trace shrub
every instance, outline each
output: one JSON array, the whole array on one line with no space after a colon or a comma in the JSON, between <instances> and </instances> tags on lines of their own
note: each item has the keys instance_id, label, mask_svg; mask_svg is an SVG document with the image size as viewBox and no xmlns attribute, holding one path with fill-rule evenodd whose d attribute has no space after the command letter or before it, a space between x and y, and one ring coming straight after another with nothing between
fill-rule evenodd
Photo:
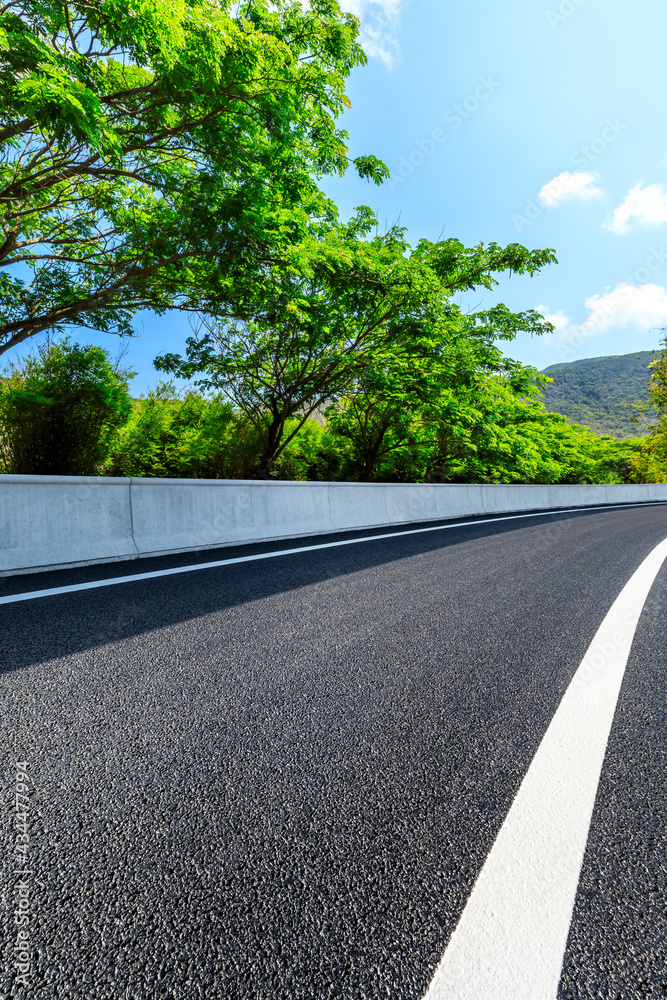
<instances>
[{"instance_id":1,"label":"shrub","mask_svg":"<svg viewBox=\"0 0 667 1000\"><path fill-rule=\"evenodd\" d=\"M74 344L66 339L60 342L42 345L23 361L9 366L0 385L0 464L4 472L48 475L93 475L107 453L114 429L126 420L132 406L127 385L134 372L116 370L108 352L99 347Z\"/></svg>"},{"instance_id":2,"label":"shrub","mask_svg":"<svg viewBox=\"0 0 667 1000\"><path fill-rule=\"evenodd\" d=\"M103 467L107 475L179 478L246 478L253 461L255 448L233 407L220 396L208 398L194 392L181 393L170 383L162 383L144 398L135 401L129 420L117 431L110 456Z\"/></svg>"}]
</instances>

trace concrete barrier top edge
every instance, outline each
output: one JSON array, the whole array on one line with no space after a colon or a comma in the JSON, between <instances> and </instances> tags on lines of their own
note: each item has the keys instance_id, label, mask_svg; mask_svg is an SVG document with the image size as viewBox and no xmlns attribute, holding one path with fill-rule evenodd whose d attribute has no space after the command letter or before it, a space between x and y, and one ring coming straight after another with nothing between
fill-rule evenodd
<instances>
[{"instance_id":1,"label":"concrete barrier top edge","mask_svg":"<svg viewBox=\"0 0 667 1000\"><path fill-rule=\"evenodd\" d=\"M440 488L467 490L474 486L486 489L557 489L565 491L582 490L582 485L564 484L518 484L514 483L494 484L485 484L475 483L469 484L390 483L336 482L266 480L180 479L174 478L140 477L53 476L41 475L0 474L0 484L35 485L80 484L84 485L113 486L125 485L158 486L165 485L202 486L217 486L276 487L331 488L362 487L372 489L382 488L413 489L417 487ZM666 484L612 484L634 488L638 486L664 485ZM605 489L605 484L585 484L584 488Z\"/></svg>"},{"instance_id":2,"label":"concrete barrier top edge","mask_svg":"<svg viewBox=\"0 0 667 1000\"><path fill-rule=\"evenodd\" d=\"M126 485L133 481L128 477L68 476L32 475L10 474L0 474L0 484L33 485L39 485L43 486L77 484L86 485Z\"/></svg>"}]
</instances>

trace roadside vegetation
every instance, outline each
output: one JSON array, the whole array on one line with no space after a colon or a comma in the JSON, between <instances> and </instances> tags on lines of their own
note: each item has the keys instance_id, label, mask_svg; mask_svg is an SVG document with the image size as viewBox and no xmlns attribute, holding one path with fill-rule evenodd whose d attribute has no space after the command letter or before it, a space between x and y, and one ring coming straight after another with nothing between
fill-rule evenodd
<instances>
[{"instance_id":1,"label":"roadside vegetation","mask_svg":"<svg viewBox=\"0 0 667 1000\"><path fill-rule=\"evenodd\" d=\"M508 370L486 372L472 366L468 357L455 354L449 376L431 380L433 367L429 363L414 384L416 364L398 354L382 370L364 369L366 377L304 418L300 412L285 419L278 455L266 472L265 409L242 408L221 391L179 390L165 381L143 399L131 400L127 386L132 375L98 347L82 347L67 341L40 346L25 362L8 370L0 388L0 471L13 473L243 479L269 476L286 480L453 483L613 483L667 480L665 430L646 440L613 441L546 411L538 393L544 378L496 354L494 359ZM254 384L254 373L248 374L248 392Z\"/></svg>"},{"instance_id":2,"label":"roadside vegetation","mask_svg":"<svg viewBox=\"0 0 667 1000\"><path fill-rule=\"evenodd\" d=\"M132 404L128 390L128 378L134 373L118 371L107 352L95 346L82 347L66 339L62 343L42 344L22 362L7 366L0 387L0 471L19 474L64 475L95 475L108 454L118 428L130 418Z\"/></svg>"},{"instance_id":3,"label":"roadside vegetation","mask_svg":"<svg viewBox=\"0 0 667 1000\"><path fill-rule=\"evenodd\" d=\"M663 348L658 357L650 366L651 378L648 406L657 412L659 416L658 423L653 426L648 436L644 441L640 450L631 463L631 473L634 481L647 483L658 482L667 482L667 336L663 341ZM647 406L640 406L639 411L645 410Z\"/></svg>"}]
</instances>

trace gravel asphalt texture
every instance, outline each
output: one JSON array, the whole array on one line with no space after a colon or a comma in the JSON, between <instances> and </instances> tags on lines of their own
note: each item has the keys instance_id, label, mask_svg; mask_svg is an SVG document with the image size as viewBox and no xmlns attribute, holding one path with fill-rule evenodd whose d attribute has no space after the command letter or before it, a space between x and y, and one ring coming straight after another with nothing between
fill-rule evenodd
<instances>
[{"instance_id":1,"label":"gravel asphalt texture","mask_svg":"<svg viewBox=\"0 0 667 1000\"><path fill-rule=\"evenodd\" d=\"M655 506L501 521L344 547L0 606L4 858L12 857L13 760L27 760L33 785L30 815L32 981L27 989L13 981L13 888L9 863L3 885L5 960L0 971L0 998L103 1000L380 1000L421 1000L529 764L574 672L611 604L639 564L667 534L667 506ZM561 999L667 997L666 950L667 572L662 569L640 622L605 761L561 982ZM8 593L110 575L108 566L1 581ZM113 565L113 576L153 568L143 562Z\"/></svg>"}]
</instances>

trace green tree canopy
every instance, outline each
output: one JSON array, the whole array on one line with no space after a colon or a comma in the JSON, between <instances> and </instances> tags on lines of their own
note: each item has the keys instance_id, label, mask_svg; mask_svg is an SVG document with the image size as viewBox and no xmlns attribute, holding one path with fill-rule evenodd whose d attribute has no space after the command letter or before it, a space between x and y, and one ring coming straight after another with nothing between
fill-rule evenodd
<instances>
[{"instance_id":1,"label":"green tree canopy","mask_svg":"<svg viewBox=\"0 0 667 1000\"><path fill-rule=\"evenodd\" d=\"M486 483L608 483L628 481L631 462L641 444L637 441L616 442L611 438L599 437L585 428L569 424L563 416L547 412L535 396L536 382L528 394L518 391L506 375L476 372L443 386L434 397L399 407L379 394L343 398L328 415L327 446L342 457L337 471L340 478L367 481ZM531 369L525 369L521 378L530 379L538 374Z\"/></svg>"},{"instance_id":2,"label":"green tree canopy","mask_svg":"<svg viewBox=\"0 0 667 1000\"><path fill-rule=\"evenodd\" d=\"M509 331L534 331L535 314L514 315L503 307L491 311L496 320L491 326L485 313L464 316L455 312L429 331L429 336L415 337L383 356L371 358L361 377L326 411L329 431L347 442L348 471L352 478L371 481L393 469L398 477L401 468L410 479L428 480L458 475L461 456L465 456L465 468L472 453L471 438L485 418L493 420L493 407L483 404L499 390L514 399L534 396L542 379L537 371L505 357L493 341L508 334L502 320L507 319Z\"/></svg>"},{"instance_id":3,"label":"green tree canopy","mask_svg":"<svg viewBox=\"0 0 667 1000\"><path fill-rule=\"evenodd\" d=\"M187 0L7 0L0 15L0 354L40 331L78 325L125 334L136 310L201 307L214 288L217 301L233 298L237 282L334 209L315 186L318 175L343 172L348 164L347 135L336 127L336 118L349 103L344 92L345 77L366 58L357 41L358 23L332 0L271 0ZM360 156L354 161L360 174L379 183L388 171L374 156Z\"/></svg>"},{"instance_id":4,"label":"green tree canopy","mask_svg":"<svg viewBox=\"0 0 667 1000\"><path fill-rule=\"evenodd\" d=\"M304 420L328 402L384 377L382 373L407 368L411 386L419 379L430 384L444 378L451 359L443 357L451 343L473 340L479 345L473 364L501 362L492 341L499 337L512 339L520 328L535 333L551 328L539 313L513 314L502 305L466 318L452 300L454 293L478 287L493 288L497 272L533 273L554 259L552 250L529 251L519 245L466 248L454 239L434 244L424 240L412 251L401 228L393 228L384 235L369 236L377 220L365 209L347 225L333 224L320 237L309 237L292 249L286 261L267 270L261 283L252 282L238 299L235 315L226 316L220 305L213 316L204 317L204 335L188 339L186 358L169 354L155 359L157 369L188 378L199 376L198 385L225 393L256 427L264 443L259 472L265 476ZM288 436L284 435L287 422L298 416Z\"/></svg>"}]
</instances>

